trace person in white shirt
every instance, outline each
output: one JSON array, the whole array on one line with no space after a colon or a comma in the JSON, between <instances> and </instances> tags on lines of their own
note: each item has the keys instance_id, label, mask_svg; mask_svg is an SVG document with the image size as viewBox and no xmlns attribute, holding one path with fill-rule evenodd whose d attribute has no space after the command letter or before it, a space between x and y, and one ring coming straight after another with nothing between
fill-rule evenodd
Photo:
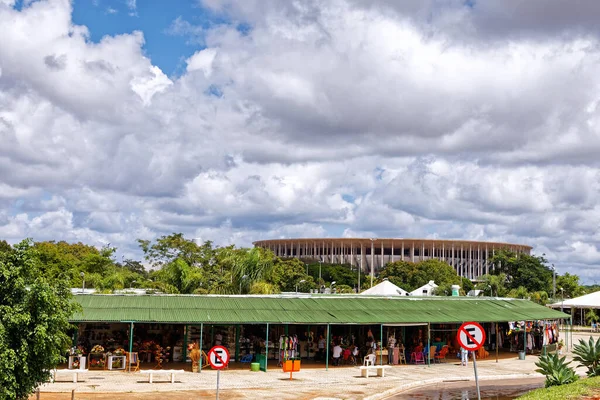
<instances>
[{"instance_id":1,"label":"person in white shirt","mask_svg":"<svg viewBox=\"0 0 600 400\"><path fill-rule=\"evenodd\" d=\"M335 366L340 365L340 361L342 353L342 348L339 344L337 342L333 349L333 365Z\"/></svg>"},{"instance_id":2,"label":"person in white shirt","mask_svg":"<svg viewBox=\"0 0 600 400\"><path fill-rule=\"evenodd\" d=\"M321 360L325 359L325 349L326 341L325 339L321 334L318 341L318 356L319 360Z\"/></svg>"}]
</instances>

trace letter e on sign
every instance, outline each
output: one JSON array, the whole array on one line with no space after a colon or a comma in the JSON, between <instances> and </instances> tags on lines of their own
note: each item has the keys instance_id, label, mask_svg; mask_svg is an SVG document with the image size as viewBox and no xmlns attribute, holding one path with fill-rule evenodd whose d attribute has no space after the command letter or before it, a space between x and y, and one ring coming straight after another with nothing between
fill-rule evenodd
<instances>
[{"instance_id":1,"label":"letter e on sign","mask_svg":"<svg viewBox=\"0 0 600 400\"><path fill-rule=\"evenodd\" d=\"M467 322L462 324L458 331L457 340L460 346L466 350L471 351L475 351L482 347L485 342L486 336L485 332L483 328L479 323L475 322Z\"/></svg>"}]
</instances>

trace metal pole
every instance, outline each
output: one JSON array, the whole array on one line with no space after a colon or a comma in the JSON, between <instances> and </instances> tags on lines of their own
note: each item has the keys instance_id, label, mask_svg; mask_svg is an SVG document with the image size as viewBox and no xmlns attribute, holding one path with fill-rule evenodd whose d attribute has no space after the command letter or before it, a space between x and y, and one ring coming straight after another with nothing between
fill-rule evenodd
<instances>
[{"instance_id":1,"label":"metal pole","mask_svg":"<svg viewBox=\"0 0 600 400\"><path fill-rule=\"evenodd\" d=\"M220 374L220 370L221 369L217 370L217 379L216 396L216 400L220 399L219 398L219 386Z\"/></svg>"},{"instance_id":2,"label":"metal pole","mask_svg":"<svg viewBox=\"0 0 600 400\"><path fill-rule=\"evenodd\" d=\"M327 324L326 343L326 371L328 371L328 366L329 352L329 348L330 330L330 326L331 325Z\"/></svg>"},{"instance_id":3,"label":"metal pole","mask_svg":"<svg viewBox=\"0 0 600 400\"><path fill-rule=\"evenodd\" d=\"M320 259L319 264L319 284L320 284L322 279L321 274L322 262Z\"/></svg>"},{"instance_id":4,"label":"metal pole","mask_svg":"<svg viewBox=\"0 0 600 400\"><path fill-rule=\"evenodd\" d=\"M524 332L524 360L526 357L526 350L527 342L526 325L526 321L524 321L524 328L523 326Z\"/></svg>"},{"instance_id":5,"label":"metal pole","mask_svg":"<svg viewBox=\"0 0 600 400\"><path fill-rule=\"evenodd\" d=\"M427 350L427 363L429 367L430 365L430 357L431 357L430 353L431 349L430 340L430 324L428 321L428 333Z\"/></svg>"},{"instance_id":6,"label":"metal pole","mask_svg":"<svg viewBox=\"0 0 600 400\"><path fill-rule=\"evenodd\" d=\"M129 373L131 370L131 355L133 344L133 322L130 322L130 331L129 350L129 363L128 361L129 367Z\"/></svg>"},{"instance_id":7,"label":"metal pole","mask_svg":"<svg viewBox=\"0 0 600 400\"><path fill-rule=\"evenodd\" d=\"M240 324L236 325L236 330L235 334L236 336L235 341L236 339L235 352L235 358L236 362L239 362L240 358L239 359L240 347Z\"/></svg>"},{"instance_id":8,"label":"metal pole","mask_svg":"<svg viewBox=\"0 0 600 400\"><path fill-rule=\"evenodd\" d=\"M184 333L183 352L183 362L186 363L187 357L188 336L188 325L184 325Z\"/></svg>"},{"instance_id":9,"label":"metal pole","mask_svg":"<svg viewBox=\"0 0 600 400\"><path fill-rule=\"evenodd\" d=\"M381 342L380 351L380 365L383 365L383 330L383 326L381 323L380 328L380 338ZM388 354L388 358L389 360L389 356Z\"/></svg>"},{"instance_id":10,"label":"metal pole","mask_svg":"<svg viewBox=\"0 0 600 400\"><path fill-rule=\"evenodd\" d=\"M203 337L203 323L201 323L200 328L200 339L199 343L201 356L200 359L199 372L203 371L202 370L203 361L202 358Z\"/></svg>"},{"instance_id":11,"label":"metal pole","mask_svg":"<svg viewBox=\"0 0 600 400\"><path fill-rule=\"evenodd\" d=\"M265 358L265 372L267 372L268 368L268 350L269 332L269 325L267 322L266 327L266 338L265 347L266 351Z\"/></svg>"},{"instance_id":12,"label":"metal pole","mask_svg":"<svg viewBox=\"0 0 600 400\"><path fill-rule=\"evenodd\" d=\"M472 354L473 358L474 370L476 384L477 396L478 400L481 400L480 390L479 386L477 369L476 362L476 358L475 351L473 351Z\"/></svg>"},{"instance_id":13,"label":"metal pole","mask_svg":"<svg viewBox=\"0 0 600 400\"><path fill-rule=\"evenodd\" d=\"M496 350L496 363L498 363L498 347L499 337L498 339L499 334L498 327L498 322L495 323L496 339L496 346L495 344Z\"/></svg>"}]
</instances>

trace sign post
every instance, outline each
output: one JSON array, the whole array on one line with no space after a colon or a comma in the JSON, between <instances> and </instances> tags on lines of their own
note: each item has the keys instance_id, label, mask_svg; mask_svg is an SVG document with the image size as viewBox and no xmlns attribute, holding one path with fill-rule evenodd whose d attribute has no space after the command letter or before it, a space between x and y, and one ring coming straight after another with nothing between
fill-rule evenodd
<instances>
[{"instance_id":1,"label":"sign post","mask_svg":"<svg viewBox=\"0 0 600 400\"><path fill-rule=\"evenodd\" d=\"M476 322L467 322L462 324L458 331L457 340L460 346L466 350L472 352L476 385L477 395L478 400L481 400L477 371L475 351L482 347L485 342L486 335L482 326Z\"/></svg>"},{"instance_id":2,"label":"sign post","mask_svg":"<svg viewBox=\"0 0 600 400\"><path fill-rule=\"evenodd\" d=\"M208 354L208 361L212 369L217 369L217 376L216 399L219 400L219 390L220 370L226 368L228 365L230 358L229 351L223 346L218 345L211 348Z\"/></svg>"}]
</instances>

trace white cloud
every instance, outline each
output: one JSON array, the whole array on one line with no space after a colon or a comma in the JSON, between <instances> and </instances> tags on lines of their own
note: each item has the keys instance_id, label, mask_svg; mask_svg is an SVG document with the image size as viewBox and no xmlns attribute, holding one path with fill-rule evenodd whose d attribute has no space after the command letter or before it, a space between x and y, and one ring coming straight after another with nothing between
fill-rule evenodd
<instances>
[{"instance_id":1,"label":"white cloud","mask_svg":"<svg viewBox=\"0 0 600 400\"><path fill-rule=\"evenodd\" d=\"M600 186L598 116L600 78L597 6L585 5L585 12L558 5L540 7L537 15L521 2L476 2L472 8L461 2L384 1L376 4L359 0L281 2L277 1L204 1L204 5L228 22L196 26L180 16L172 24L167 33L187 36L190 43L207 45L188 58L184 75L170 79L145 55L143 31L105 37L98 43L90 42L88 28L73 24L71 3L66 0L38 0L17 11L10 2L0 0L0 159L0 237L15 241L27 237L113 244L126 254L139 254L134 240L177 231L223 244L249 245L252 241L271 237L368 236L467 238L531 244L563 270L579 271L591 282L600 261L600 210L596 200ZM137 3L127 1L128 12L136 13Z\"/></svg>"}]
</instances>

